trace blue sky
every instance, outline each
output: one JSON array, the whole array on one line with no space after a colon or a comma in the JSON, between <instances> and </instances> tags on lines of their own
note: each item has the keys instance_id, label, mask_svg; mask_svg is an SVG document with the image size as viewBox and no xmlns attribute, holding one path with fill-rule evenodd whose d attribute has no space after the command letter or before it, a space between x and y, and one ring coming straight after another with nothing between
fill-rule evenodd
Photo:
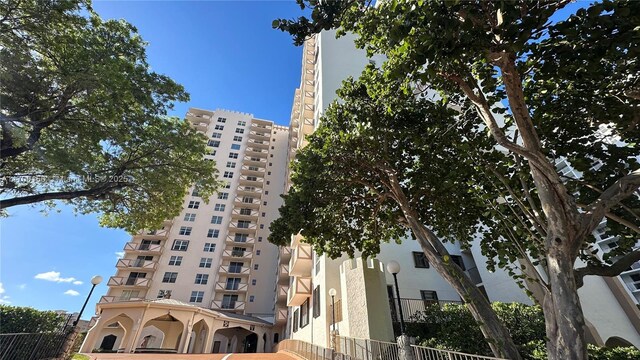
<instances>
[{"instance_id":1,"label":"blue sky","mask_svg":"<svg viewBox=\"0 0 640 360\"><path fill-rule=\"evenodd\" d=\"M288 35L271 29L271 22L278 17L298 17L301 13L295 2L273 1L94 1L94 8L104 18L122 18L135 25L142 36L148 43L148 60L154 71L168 75L184 86L191 95L190 103L177 104L171 115L182 116L190 106L210 109L223 108L252 113L257 117L272 120L279 124L288 124L294 91L300 82L301 49L293 46ZM105 281L97 287L83 318L89 318L93 313L93 305L106 291L106 279L114 274L117 255L129 238L125 231L100 228L95 215L75 215L69 207L62 206L45 216L36 208L23 206L9 209L10 217L0 220L0 302L40 309L79 311L90 288L90 280L93 275L102 275Z\"/></svg>"}]
</instances>

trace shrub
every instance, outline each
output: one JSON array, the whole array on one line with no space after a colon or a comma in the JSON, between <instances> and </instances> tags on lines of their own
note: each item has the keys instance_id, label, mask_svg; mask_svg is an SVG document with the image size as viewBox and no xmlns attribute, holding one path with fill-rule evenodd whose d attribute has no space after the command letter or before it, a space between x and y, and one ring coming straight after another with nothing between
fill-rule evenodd
<instances>
[{"instance_id":1,"label":"shrub","mask_svg":"<svg viewBox=\"0 0 640 360\"><path fill-rule=\"evenodd\" d=\"M65 315L60 315L52 311L42 311L27 307L23 307L0 305L0 319L3 319L0 323L0 333L36 333L60 330L64 325L67 319Z\"/></svg>"}]
</instances>

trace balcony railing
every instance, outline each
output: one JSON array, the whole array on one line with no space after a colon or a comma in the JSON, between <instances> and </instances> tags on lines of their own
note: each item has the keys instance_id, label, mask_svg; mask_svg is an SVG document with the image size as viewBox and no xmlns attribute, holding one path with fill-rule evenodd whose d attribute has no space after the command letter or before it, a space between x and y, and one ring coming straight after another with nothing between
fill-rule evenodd
<instances>
[{"instance_id":1,"label":"balcony railing","mask_svg":"<svg viewBox=\"0 0 640 360\"><path fill-rule=\"evenodd\" d=\"M229 250L224 250L222 256L225 258L247 259L251 259L251 258L253 254L251 251L247 251Z\"/></svg>"},{"instance_id":2,"label":"balcony railing","mask_svg":"<svg viewBox=\"0 0 640 360\"><path fill-rule=\"evenodd\" d=\"M298 306L303 304L305 300L311 296L312 288L312 283L310 277L300 278L302 277L294 277L288 290L287 306Z\"/></svg>"},{"instance_id":3,"label":"balcony railing","mask_svg":"<svg viewBox=\"0 0 640 360\"><path fill-rule=\"evenodd\" d=\"M141 252L146 253L161 254L163 250L163 246L160 244L142 244L135 242L126 243L123 250L126 252Z\"/></svg>"},{"instance_id":4,"label":"balcony railing","mask_svg":"<svg viewBox=\"0 0 640 360\"><path fill-rule=\"evenodd\" d=\"M217 282L215 288L216 291L227 292L246 292L248 289L248 284L246 283L233 284L225 282Z\"/></svg>"},{"instance_id":5,"label":"balcony railing","mask_svg":"<svg viewBox=\"0 0 640 360\"><path fill-rule=\"evenodd\" d=\"M213 300L211 306L212 309L217 310L244 310L245 306L245 302L243 301L236 301L226 302L222 300Z\"/></svg>"},{"instance_id":6,"label":"balcony railing","mask_svg":"<svg viewBox=\"0 0 640 360\"><path fill-rule=\"evenodd\" d=\"M247 245L252 246L255 244L255 238L251 237L248 237L243 240L238 239L233 235L228 235L226 239L227 244L230 245L234 245L243 246Z\"/></svg>"},{"instance_id":7,"label":"balcony railing","mask_svg":"<svg viewBox=\"0 0 640 360\"><path fill-rule=\"evenodd\" d=\"M150 279L146 278L134 278L120 277L112 276L109 280L107 285L113 287L118 286L122 286L141 287L148 288L150 285Z\"/></svg>"},{"instance_id":8,"label":"balcony railing","mask_svg":"<svg viewBox=\"0 0 640 360\"><path fill-rule=\"evenodd\" d=\"M119 259L116 265L117 268L143 269L148 270L155 270L157 266L157 262L149 260L135 259Z\"/></svg>"},{"instance_id":9,"label":"balcony railing","mask_svg":"<svg viewBox=\"0 0 640 360\"><path fill-rule=\"evenodd\" d=\"M463 302L455 300L430 300L416 299L400 298L399 300L405 322L415 322L420 321L420 314L428 308L432 306L438 306L442 307L446 304L463 304ZM398 322L400 321L398 309L398 302L395 298L389 300L392 320L394 322Z\"/></svg>"},{"instance_id":10,"label":"balcony railing","mask_svg":"<svg viewBox=\"0 0 640 360\"><path fill-rule=\"evenodd\" d=\"M219 267L219 273L225 274L236 275L249 275L250 273L250 268L246 267L236 268L238 267L231 267L228 265L224 265Z\"/></svg>"},{"instance_id":11,"label":"balcony railing","mask_svg":"<svg viewBox=\"0 0 640 360\"><path fill-rule=\"evenodd\" d=\"M293 248L289 265L289 273L294 276L301 276L306 277L311 276L312 262L312 251L311 245L307 244L300 244Z\"/></svg>"}]
</instances>

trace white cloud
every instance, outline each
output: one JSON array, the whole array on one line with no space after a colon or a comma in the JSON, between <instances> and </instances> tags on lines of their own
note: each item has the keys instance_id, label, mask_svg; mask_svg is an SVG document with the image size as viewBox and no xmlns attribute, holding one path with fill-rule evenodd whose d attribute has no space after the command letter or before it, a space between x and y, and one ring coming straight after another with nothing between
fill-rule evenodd
<instances>
[{"instance_id":1,"label":"white cloud","mask_svg":"<svg viewBox=\"0 0 640 360\"><path fill-rule=\"evenodd\" d=\"M63 293L66 295L74 296L78 296L80 293L78 291L72 290L70 289Z\"/></svg>"},{"instance_id":2,"label":"white cloud","mask_svg":"<svg viewBox=\"0 0 640 360\"><path fill-rule=\"evenodd\" d=\"M12 303L8 300L9 298L9 296L5 295L1 295L5 293L5 289L4 288L3 283L0 282L0 304L10 304Z\"/></svg>"},{"instance_id":3,"label":"white cloud","mask_svg":"<svg viewBox=\"0 0 640 360\"><path fill-rule=\"evenodd\" d=\"M124 251L117 251L119 252L115 252L115 256L116 255L118 259L120 259L124 257L125 253Z\"/></svg>"},{"instance_id":4,"label":"white cloud","mask_svg":"<svg viewBox=\"0 0 640 360\"><path fill-rule=\"evenodd\" d=\"M60 272L53 271L49 271L49 272L42 273L35 275L35 279L39 279L49 281L62 283L66 283L77 282L76 278L72 277L65 278L61 277L60 276Z\"/></svg>"},{"instance_id":5,"label":"white cloud","mask_svg":"<svg viewBox=\"0 0 640 360\"><path fill-rule=\"evenodd\" d=\"M3 288L3 283L0 282L0 294L3 294L5 291L4 286Z\"/></svg>"},{"instance_id":6,"label":"white cloud","mask_svg":"<svg viewBox=\"0 0 640 360\"><path fill-rule=\"evenodd\" d=\"M81 285L84 283L81 281L77 280L72 282L74 283L72 284L77 285Z\"/></svg>"},{"instance_id":7,"label":"white cloud","mask_svg":"<svg viewBox=\"0 0 640 360\"><path fill-rule=\"evenodd\" d=\"M25 284L22 284L18 285L18 287L21 291L22 290L26 289L27 285Z\"/></svg>"}]
</instances>

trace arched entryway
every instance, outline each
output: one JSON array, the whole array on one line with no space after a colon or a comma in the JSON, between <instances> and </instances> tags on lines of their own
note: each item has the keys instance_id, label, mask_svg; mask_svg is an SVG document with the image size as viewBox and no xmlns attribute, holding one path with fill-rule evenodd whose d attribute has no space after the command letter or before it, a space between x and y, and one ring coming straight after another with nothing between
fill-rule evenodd
<instances>
[{"instance_id":1,"label":"arched entryway","mask_svg":"<svg viewBox=\"0 0 640 360\"><path fill-rule=\"evenodd\" d=\"M212 352L217 353L245 353L250 352L254 353L258 351L258 336L256 333L241 327L233 327L231 328L218 329L214 334L212 348Z\"/></svg>"},{"instance_id":2,"label":"arched entryway","mask_svg":"<svg viewBox=\"0 0 640 360\"><path fill-rule=\"evenodd\" d=\"M99 329L95 329L99 335L95 338L95 343L90 345L90 351L97 350L105 352L116 352L123 349L126 345L126 340L128 335L131 334L133 325L133 319L124 314L120 314L102 322L103 326Z\"/></svg>"},{"instance_id":3,"label":"arched entryway","mask_svg":"<svg viewBox=\"0 0 640 360\"><path fill-rule=\"evenodd\" d=\"M178 319L168 313L149 320L144 324L136 343L135 352L180 352L180 345L183 334L184 324Z\"/></svg>"},{"instance_id":4,"label":"arched entryway","mask_svg":"<svg viewBox=\"0 0 640 360\"><path fill-rule=\"evenodd\" d=\"M628 341L620 337L616 336L611 336L613 337L608 338L606 342L605 341L605 346L610 348L615 347L633 347L634 345Z\"/></svg>"},{"instance_id":5,"label":"arched entryway","mask_svg":"<svg viewBox=\"0 0 640 360\"><path fill-rule=\"evenodd\" d=\"M189 340L188 353L204 353L207 351L206 344L208 334L210 330L204 319L201 319L194 324L192 328L191 338Z\"/></svg>"},{"instance_id":6,"label":"arched entryway","mask_svg":"<svg viewBox=\"0 0 640 360\"><path fill-rule=\"evenodd\" d=\"M100 349L110 351L114 350L115 343L118 337L113 334L111 334L104 337L99 347Z\"/></svg>"}]
</instances>

